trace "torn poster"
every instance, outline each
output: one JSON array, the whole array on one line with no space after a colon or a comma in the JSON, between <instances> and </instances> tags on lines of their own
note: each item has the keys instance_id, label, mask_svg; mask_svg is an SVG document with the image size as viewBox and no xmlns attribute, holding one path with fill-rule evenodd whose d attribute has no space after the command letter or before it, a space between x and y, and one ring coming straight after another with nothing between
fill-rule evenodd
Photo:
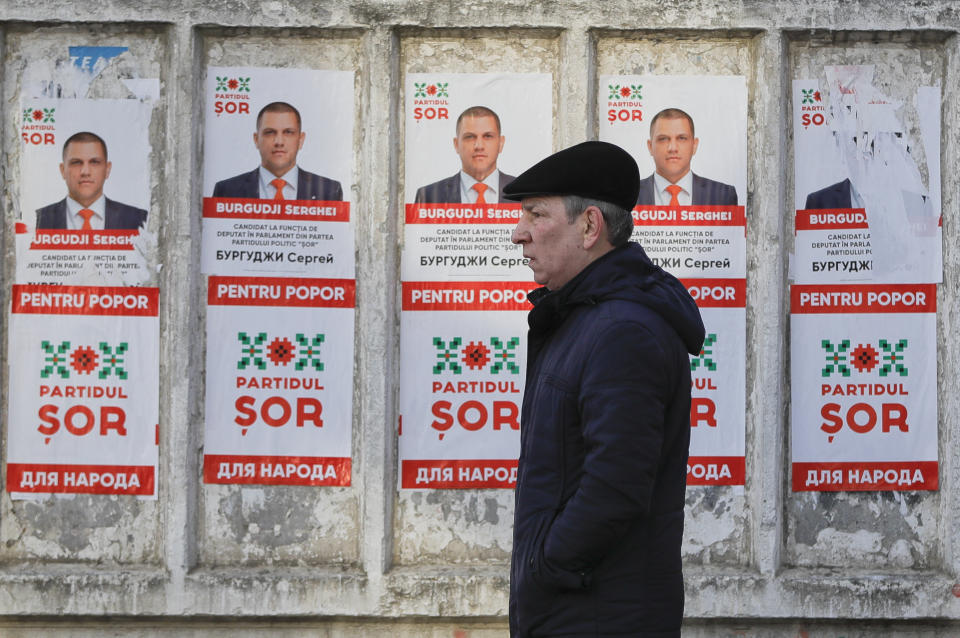
<instances>
[{"instance_id":1,"label":"torn poster","mask_svg":"<svg viewBox=\"0 0 960 638\"><path fill-rule=\"evenodd\" d=\"M798 283L882 282L887 283L938 283L942 280L940 172L940 87L919 86L910 100L899 100L884 94L876 86L874 65L825 67L826 85L816 80L793 81L795 172L796 239L792 278Z\"/></svg>"}]
</instances>

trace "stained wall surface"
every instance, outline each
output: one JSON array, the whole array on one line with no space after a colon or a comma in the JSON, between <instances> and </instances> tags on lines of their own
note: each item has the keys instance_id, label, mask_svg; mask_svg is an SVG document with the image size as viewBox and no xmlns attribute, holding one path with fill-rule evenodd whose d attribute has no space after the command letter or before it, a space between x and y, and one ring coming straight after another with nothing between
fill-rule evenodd
<instances>
[{"instance_id":1,"label":"stained wall surface","mask_svg":"<svg viewBox=\"0 0 960 638\"><path fill-rule=\"evenodd\" d=\"M740 488L689 487L684 546L687 636L945 637L960 634L960 469L956 452L960 430L960 344L960 243L957 228L960 110L960 6L948 0L886 3L799 0L747 2L620 0L589 5L563 0L542 4L487 0L430 3L366 2L102 2L83 7L60 0L0 0L0 207L3 213L2 299L8 309L13 268L13 222L19 219L19 99L24 86L66 64L65 45L123 45L130 52L89 88L88 97L125 97L122 78L160 78L160 96L151 125L151 225L160 245L160 498L83 496L21 501L0 493L0 636L114 636L505 636L513 496L508 490L397 490L396 436L399 340L399 257L402 239L405 74L441 72L532 72L553 74L553 148L597 138L597 78L604 74L743 75L748 80L746 485ZM354 183L349 185L356 226L357 311L351 487L328 488L212 485L202 483L206 279L199 272L204 79L207 66L269 66L354 72ZM943 279L937 301L940 489L932 493L795 493L790 488L788 260L793 244L792 79L823 78L824 65L875 64L883 91L904 100L921 84L942 87ZM7 419L7 383L18 367L9 360L3 320L2 417Z\"/></svg>"}]
</instances>

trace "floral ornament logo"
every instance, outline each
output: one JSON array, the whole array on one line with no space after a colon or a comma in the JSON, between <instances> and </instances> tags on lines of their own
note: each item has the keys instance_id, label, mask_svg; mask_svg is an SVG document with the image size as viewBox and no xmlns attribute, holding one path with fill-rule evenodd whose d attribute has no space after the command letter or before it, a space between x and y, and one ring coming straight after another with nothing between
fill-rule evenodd
<instances>
[{"instance_id":1,"label":"floral ornament logo","mask_svg":"<svg viewBox=\"0 0 960 638\"><path fill-rule=\"evenodd\" d=\"M690 364L691 373L702 366L705 370L716 371L717 364L713 357L713 347L716 343L718 336L714 333L708 333L705 338L704 343L699 353L691 359Z\"/></svg>"},{"instance_id":2,"label":"floral ornament logo","mask_svg":"<svg viewBox=\"0 0 960 638\"><path fill-rule=\"evenodd\" d=\"M248 334L247 332L239 332L236 337L241 346L241 352L237 364L237 370L251 368L265 371L268 367L268 362L275 367L284 366L295 360L293 367L299 372L310 367L317 371L324 371L324 365L321 358L320 347L326 337L319 333L310 338L301 333L296 334L292 341L287 335L275 336L271 341L267 333Z\"/></svg>"},{"instance_id":3,"label":"floral ornament logo","mask_svg":"<svg viewBox=\"0 0 960 638\"><path fill-rule=\"evenodd\" d=\"M504 371L510 374L520 374L520 368L516 361L517 352L520 340L515 336L505 340L492 336L486 343L482 340L471 341L461 349L464 340L459 336L446 341L440 337L433 337L432 342L436 350L432 374L439 375L446 369L455 374L463 374L464 367L477 372L488 370L492 374L498 374Z\"/></svg>"},{"instance_id":4,"label":"floral ornament logo","mask_svg":"<svg viewBox=\"0 0 960 638\"><path fill-rule=\"evenodd\" d=\"M128 373L125 367L125 356L129 348L127 342L122 342L116 346L112 346L106 342L101 342L96 346L80 345L73 348L70 341L62 341L57 345L44 339L41 343L43 363L40 373L42 379L58 376L63 379L69 379L73 373L91 375L95 372L98 379L104 379L112 375L124 380L128 379Z\"/></svg>"},{"instance_id":5,"label":"floral ornament logo","mask_svg":"<svg viewBox=\"0 0 960 638\"><path fill-rule=\"evenodd\" d=\"M282 338L276 337L269 345L267 351L268 358L272 361L275 366L281 365L286 366L289 362L295 358L293 345L286 337Z\"/></svg>"},{"instance_id":6,"label":"floral ornament logo","mask_svg":"<svg viewBox=\"0 0 960 638\"><path fill-rule=\"evenodd\" d=\"M26 123L55 123L55 107L48 108L44 108L27 108L23 110L23 121Z\"/></svg>"},{"instance_id":7,"label":"floral ornament logo","mask_svg":"<svg viewBox=\"0 0 960 638\"><path fill-rule=\"evenodd\" d=\"M886 377L894 373L903 377L908 376L908 369L905 364L904 352L908 345L908 339L902 339L892 342L886 339L880 339L875 346L871 343L860 343L851 350L851 340L845 339L835 344L828 340L821 340L821 347L825 350L827 364L821 371L821 377L829 377L835 374L850 378L854 369L861 374L871 373L876 369L880 377Z\"/></svg>"},{"instance_id":8,"label":"floral ornament logo","mask_svg":"<svg viewBox=\"0 0 960 638\"><path fill-rule=\"evenodd\" d=\"M850 361L857 370L862 373L871 371L878 365L878 352L873 348L871 344L859 344L851 353Z\"/></svg>"},{"instance_id":9,"label":"floral ornament logo","mask_svg":"<svg viewBox=\"0 0 960 638\"><path fill-rule=\"evenodd\" d=\"M643 100L641 93L643 85L626 85L613 84L608 85L609 91L609 100L628 99Z\"/></svg>"},{"instance_id":10,"label":"floral ornament logo","mask_svg":"<svg viewBox=\"0 0 960 638\"><path fill-rule=\"evenodd\" d=\"M225 91L250 92L250 77L245 78L241 77L233 78L216 76L216 91Z\"/></svg>"},{"instance_id":11,"label":"floral ornament logo","mask_svg":"<svg viewBox=\"0 0 960 638\"><path fill-rule=\"evenodd\" d=\"M439 82L433 83L421 82L423 83L414 82L414 98L432 98L449 97L448 88L449 82Z\"/></svg>"},{"instance_id":12,"label":"floral ornament logo","mask_svg":"<svg viewBox=\"0 0 960 638\"><path fill-rule=\"evenodd\" d=\"M802 97L801 104L812 104L815 102L820 102L822 98L820 92L814 89L801 89L801 95Z\"/></svg>"},{"instance_id":13,"label":"floral ornament logo","mask_svg":"<svg viewBox=\"0 0 960 638\"><path fill-rule=\"evenodd\" d=\"M847 359L846 354L850 346L850 341L845 339L835 345L830 341L825 339L821 341L821 347L826 351L826 360L827 364L821 371L822 377L828 377L835 373L845 377L849 377L851 373L849 368L846 363Z\"/></svg>"}]
</instances>

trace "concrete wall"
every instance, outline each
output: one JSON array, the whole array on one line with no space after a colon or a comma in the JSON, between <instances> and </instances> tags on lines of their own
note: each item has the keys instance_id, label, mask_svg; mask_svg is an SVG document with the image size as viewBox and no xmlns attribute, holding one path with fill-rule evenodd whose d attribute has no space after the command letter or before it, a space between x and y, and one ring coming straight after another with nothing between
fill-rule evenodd
<instances>
[{"instance_id":1,"label":"concrete wall","mask_svg":"<svg viewBox=\"0 0 960 638\"><path fill-rule=\"evenodd\" d=\"M596 137L596 76L609 73L745 75L748 83L747 472L746 488L688 488L686 555L688 636L942 637L960 635L960 466L956 453L960 422L960 340L960 243L957 229L960 77L960 5L946 0L908 2L653 0L515 2L508 0L414 3L385 0L315 2L216 0L205 3L116 0L84 4L54 0L0 0L0 106L4 273L13 272L11 222L18 217L18 111L20 87L66 53L66 45L113 44L131 47L122 74L161 78L161 98L150 130L153 158L151 223L161 239L161 455L159 501L87 496L18 502L0 495L0 636L255 636L493 636L505 633L512 494L505 491L396 491L398 312L397 298L403 134L400 99L405 72L524 71L555 75L555 148ZM355 71L355 184L351 185L357 228L357 339L352 486L347 489L202 485L204 285L198 272L202 157L202 77L206 65L281 66ZM791 79L822 76L823 64L871 62L886 69L884 91L903 97L921 83L942 85L944 282L938 293L940 490L933 493L794 493L789 489L787 255L792 245ZM118 85L107 76L91 88L91 97L117 97ZM2 368L4 416L7 382L17 366ZM10 276L3 277L3 302L9 307Z\"/></svg>"}]
</instances>

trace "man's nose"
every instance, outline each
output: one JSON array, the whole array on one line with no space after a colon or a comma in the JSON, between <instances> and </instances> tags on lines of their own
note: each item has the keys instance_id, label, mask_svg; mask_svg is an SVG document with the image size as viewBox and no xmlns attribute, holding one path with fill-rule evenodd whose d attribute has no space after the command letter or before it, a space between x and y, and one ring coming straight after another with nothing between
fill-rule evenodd
<instances>
[{"instance_id":1,"label":"man's nose","mask_svg":"<svg viewBox=\"0 0 960 638\"><path fill-rule=\"evenodd\" d=\"M529 235L526 230L524 223L520 220L513 230L511 237L511 242L515 244L521 244L529 240Z\"/></svg>"}]
</instances>

